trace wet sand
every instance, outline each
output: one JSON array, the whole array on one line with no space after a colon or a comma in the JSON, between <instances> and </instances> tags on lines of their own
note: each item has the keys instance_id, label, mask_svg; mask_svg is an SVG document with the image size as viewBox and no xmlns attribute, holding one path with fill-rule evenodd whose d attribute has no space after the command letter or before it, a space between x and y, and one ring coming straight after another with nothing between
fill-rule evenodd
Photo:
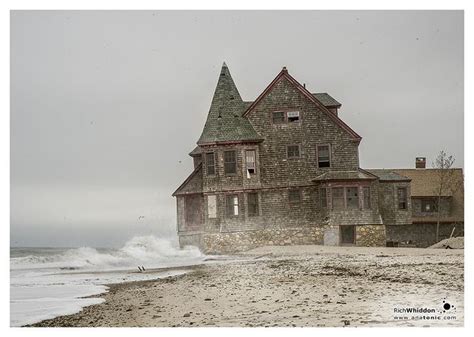
<instances>
[{"instance_id":1,"label":"wet sand","mask_svg":"<svg viewBox=\"0 0 474 337\"><path fill-rule=\"evenodd\" d=\"M281 247L263 247L237 256L232 260L214 261L194 267L190 273L158 280L134 282L110 285L107 293L99 295L105 299L104 303L87 307L78 313L43 321L31 326L76 327L185 327L208 326L252 327L275 326L320 327L365 326L464 326L464 250L388 248L305 246L286 246ZM435 309L435 313L395 314L393 310L408 307ZM451 304L448 311L442 306L447 303ZM395 316L409 317L399 321Z\"/></svg>"}]
</instances>

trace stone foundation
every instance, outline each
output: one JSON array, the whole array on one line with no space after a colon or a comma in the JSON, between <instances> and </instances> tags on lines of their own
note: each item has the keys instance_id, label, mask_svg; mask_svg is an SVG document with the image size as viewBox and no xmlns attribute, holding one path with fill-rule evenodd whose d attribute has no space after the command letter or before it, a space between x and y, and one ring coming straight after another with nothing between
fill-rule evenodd
<instances>
[{"instance_id":1,"label":"stone foundation","mask_svg":"<svg viewBox=\"0 0 474 337\"><path fill-rule=\"evenodd\" d=\"M356 226L356 246L372 247L377 246L386 246L386 232L385 225L362 225L360 226Z\"/></svg>"},{"instance_id":2,"label":"stone foundation","mask_svg":"<svg viewBox=\"0 0 474 337\"><path fill-rule=\"evenodd\" d=\"M221 233L209 233L203 234L201 241L201 249L204 253L211 254L225 254L248 250L266 245L298 245L323 244L323 237L324 227L313 227L311 228L279 229L268 229L249 231Z\"/></svg>"}]
</instances>

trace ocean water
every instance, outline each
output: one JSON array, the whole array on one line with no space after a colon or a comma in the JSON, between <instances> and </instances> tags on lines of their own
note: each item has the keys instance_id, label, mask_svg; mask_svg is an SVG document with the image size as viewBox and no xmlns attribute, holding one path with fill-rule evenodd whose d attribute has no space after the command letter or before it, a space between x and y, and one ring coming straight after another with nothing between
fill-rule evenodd
<instances>
[{"instance_id":1,"label":"ocean water","mask_svg":"<svg viewBox=\"0 0 474 337\"><path fill-rule=\"evenodd\" d=\"M193 247L178 248L176 243L153 236L132 237L121 249L98 249L89 247L73 248L10 248L10 326L20 326L59 316L78 312L85 306L101 303L103 299L83 297L99 294L108 290L105 284L140 280L155 279L185 273L186 270L153 271L152 269L193 265L203 263L204 257L197 248ZM139 273L137 266L144 266L147 272Z\"/></svg>"}]
</instances>

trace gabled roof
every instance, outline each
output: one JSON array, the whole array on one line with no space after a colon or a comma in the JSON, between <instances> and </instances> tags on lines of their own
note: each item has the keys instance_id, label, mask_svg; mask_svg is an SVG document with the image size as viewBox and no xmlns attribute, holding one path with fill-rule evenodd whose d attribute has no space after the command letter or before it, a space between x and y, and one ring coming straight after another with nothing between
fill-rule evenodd
<instances>
[{"instance_id":1,"label":"gabled roof","mask_svg":"<svg viewBox=\"0 0 474 337\"><path fill-rule=\"evenodd\" d=\"M341 107L341 103L340 103L327 93L313 93L312 95L326 107L334 107L339 108Z\"/></svg>"},{"instance_id":2,"label":"gabled roof","mask_svg":"<svg viewBox=\"0 0 474 337\"><path fill-rule=\"evenodd\" d=\"M172 195L173 196L191 194L202 193L203 190L202 185L202 163L200 163L194 170L186 179L177 189Z\"/></svg>"},{"instance_id":3,"label":"gabled roof","mask_svg":"<svg viewBox=\"0 0 474 337\"><path fill-rule=\"evenodd\" d=\"M377 179L377 177L361 169L357 170L349 171L329 171L324 173L312 180L315 182L328 181L332 181L355 180L373 180Z\"/></svg>"},{"instance_id":4,"label":"gabled roof","mask_svg":"<svg viewBox=\"0 0 474 337\"><path fill-rule=\"evenodd\" d=\"M288 73L288 72L285 66L282 70L275 78L260 95L245 111L243 114L244 117L257 106L257 105L271 90L282 78L285 78L291 83L306 97L312 102L332 120L340 127L345 131L356 141L359 141L363 138L359 135L345 123L337 116L331 112L317 99L310 92Z\"/></svg>"},{"instance_id":5,"label":"gabled roof","mask_svg":"<svg viewBox=\"0 0 474 337\"><path fill-rule=\"evenodd\" d=\"M411 179L404 176L393 171L394 170L382 169L368 169L365 171L367 171L373 174L378 177L380 181L384 182L385 181L400 182L405 181L410 183Z\"/></svg>"},{"instance_id":6,"label":"gabled roof","mask_svg":"<svg viewBox=\"0 0 474 337\"><path fill-rule=\"evenodd\" d=\"M211 105L205 125L197 144L203 145L239 141L261 141L262 139L254 129L249 121L242 115L249 103L243 101L232 78L229 70L225 62L222 67Z\"/></svg>"}]
</instances>

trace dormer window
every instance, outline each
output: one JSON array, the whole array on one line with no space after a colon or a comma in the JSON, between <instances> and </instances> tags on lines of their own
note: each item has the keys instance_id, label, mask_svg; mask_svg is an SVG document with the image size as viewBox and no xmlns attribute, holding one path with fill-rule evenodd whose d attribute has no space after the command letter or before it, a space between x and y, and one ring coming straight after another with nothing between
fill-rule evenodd
<instances>
[{"instance_id":1,"label":"dormer window","mask_svg":"<svg viewBox=\"0 0 474 337\"><path fill-rule=\"evenodd\" d=\"M295 122L299 122L300 118L300 114L299 111L288 111L287 114L287 119L289 123Z\"/></svg>"}]
</instances>

